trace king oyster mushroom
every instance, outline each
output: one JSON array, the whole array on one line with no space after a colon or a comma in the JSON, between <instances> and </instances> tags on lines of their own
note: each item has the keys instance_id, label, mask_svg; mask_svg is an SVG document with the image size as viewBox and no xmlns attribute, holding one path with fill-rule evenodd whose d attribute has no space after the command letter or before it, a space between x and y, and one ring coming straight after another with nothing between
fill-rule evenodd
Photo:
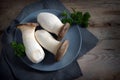
<instances>
[{"instance_id":1,"label":"king oyster mushroom","mask_svg":"<svg viewBox=\"0 0 120 80\"><path fill-rule=\"evenodd\" d=\"M35 29L38 24L36 23L29 23L25 24L21 24L16 27L19 28L21 30L22 34L23 43L25 47L25 51L27 56L33 63L37 63L41 62L44 58L45 54L42 48L36 40L34 35Z\"/></svg>"},{"instance_id":2,"label":"king oyster mushroom","mask_svg":"<svg viewBox=\"0 0 120 80\"><path fill-rule=\"evenodd\" d=\"M51 13L45 12L41 12L43 13L39 13L37 17L37 21L41 26L42 27L46 30L57 35L58 37L58 39L56 40L61 40L64 36L68 30L70 26L70 24L69 23L63 24L56 15L55 15Z\"/></svg>"},{"instance_id":3,"label":"king oyster mushroom","mask_svg":"<svg viewBox=\"0 0 120 80\"><path fill-rule=\"evenodd\" d=\"M70 41L66 40L63 42L62 42L55 40L51 34L44 30L37 30L35 33L36 40L40 43L40 45L46 49L47 50L51 52L51 53L55 55L55 56L56 61L58 61L63 57L66 52L68 48L69 42Z\"/></svg>"}]
</instances>

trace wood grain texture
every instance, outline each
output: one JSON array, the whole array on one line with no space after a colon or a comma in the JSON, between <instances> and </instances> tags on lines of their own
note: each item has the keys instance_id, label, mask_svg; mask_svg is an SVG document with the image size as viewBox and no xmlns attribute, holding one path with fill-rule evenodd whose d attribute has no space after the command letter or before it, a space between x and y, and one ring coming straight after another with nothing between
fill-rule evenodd
<instances>
[{"instance_id":1,"label":"wood grain texture","mask_svg":"<svg viewBox=\"0 0 120 80\"><path fill-rule=\"evenodd\" d=\"M0 31L1 31L5 29L7 28L5 27L9 27L8 26L11 22L12 21L16 18L20 11L27 5L33 2L35 2L35 0L21 0L23 1L19 0L0 0Z\"/></svg>"},{"instance_id":2,"label":"wood grain texture","mask_svg":"<svg viewBox=\"0 0 120 80\"><path fill-rule=\"evenodd\" d=\"M108 0L110 1L106 0L91 0L93 1L89 0L64 0L66 1L62 0L60 1L63 1L64 5L71 11L71 7L76 8L76 10L82 11L84 12L89 11L91 14L92 15L90 23L92 26L92 27L97 26L105 26L103 25L109 23L112 24L119 24L120 26L120 17L119 19L120 15L120 1L118 0Z\"/></svg>"},{"instance_id":3,"label":"wood grain texture","mask_svg":"<svg viewBox=\"0 0 120 80\"><path fill-rule=\"evenodd\" d=\"M60 0L71 12L71 7L83 12L90 12L91 16L92 16L89 23L89 28L87 28L90 32L94 34L99 40L99 41L96 47L90 51L85 55L79 59L78 58L78 62L81 68L83 73L83 77L81 77L75 80L120 80L120 40L120 0ZM2 33L2 29L3 30L9 25L11 21L15 19L15 18L19 13L23 7L30 3L34 2L36 0L0 0L0 34Z\"/></svg>"},{"instance_id":4,"label":"wood grain texture","mask_svg":"<svg viewBox=\"0 0 120 80\"><path fill-rule=\"evenodd\" d=\"M85 55L78 60L78 62L83 72L83 77L81 77L75 80L120 80L120 44L120 0L61 0L66 7L71 11L71 7L76 8L76 10L78 10L84 12L90 12L91 16L92 16L89 23L90 24L88 30L96 36L99 40L99 42L95 48L90 51Z\"/></svg>"},{"instance_id":5,"label":"wood grain texture","mask_svg":"<svg viewBox=\"0 0 120 80\"><path fill-rule=\"evenodd\" d=\"M103 40L99 42L97 46L85 55L78 60L78 62L80 65L84 75L82 75L84 76L76 80L119 80L120 72L120 49L119 51L120 45L119 46L120 40Z\"/></svg>"}]
</instances>

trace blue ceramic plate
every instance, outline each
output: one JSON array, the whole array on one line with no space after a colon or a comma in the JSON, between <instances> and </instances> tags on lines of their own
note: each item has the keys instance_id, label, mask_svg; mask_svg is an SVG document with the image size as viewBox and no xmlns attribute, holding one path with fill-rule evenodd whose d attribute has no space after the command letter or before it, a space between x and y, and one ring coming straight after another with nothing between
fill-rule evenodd
<instances>
[{"instance_id":1,"label":"blue ceramic plate","mask_svg":"<svg viewBox=\"0 0 120 80\"><path fill-rule=\"evenodd\" d=\"M45 53L45 57L43 61L37 64L35 64L30 61L29 61L27 57L21 58L24 63L28 65L28 66L37 70L44 71L52 71L57 70L63 68L73 62L77 57L79 55L82 43L82 39L80 29L78 25L74 25L72 26L71 26L69 30L63 39L64 40L69 40L69 46L67 51L63 58L59 61L57 62L55 62L54 57L55 56L51 54L51 53L44 49ZM20 23L34 22L38 22L36 20L38 14L42 12L47 12L52 13L59 17L61 20L61 11L55 10L40 10L38 11L37 11L33 13L32 13L23 19ZM20 31L18 30L17 34L15 35L18 36L20 34L22 36ZM23 39L19 37L18 40L22 40ZM36 29L41 29L40 26Z\"/></svg>"}]
</instances>

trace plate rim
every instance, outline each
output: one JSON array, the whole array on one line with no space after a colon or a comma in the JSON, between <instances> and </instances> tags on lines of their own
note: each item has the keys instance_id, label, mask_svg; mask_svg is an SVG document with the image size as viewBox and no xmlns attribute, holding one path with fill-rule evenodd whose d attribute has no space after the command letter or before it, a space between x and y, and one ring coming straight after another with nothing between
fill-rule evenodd
<instances>
[{"instance_id":1,"label":"plate rim","mask_svg":"<svg viewBox=\"0 0 120 80\"><path fill-rule=\"evenodd\" d=\"M29 67L36 70L41 71L55 71L63 68L67 66L77 59L78 55L79 56L82 45L82 37L81 30L79 25L76 25L77 30L78 28L80 39L80 46L76 54L76 55L73 60L72 60L67 64L61 67L56 69L57 68L53 69L37 69L32 66L31 66L27 63L21 58L22 62L28 66ZM20 25L21 23L21 22L25 20L26 18L32 14L34 14L38 12L45 12L43 11L47 12L51 12L50 11L54 12L58 12L61 13L61 11L60 10L50 9L44 9L36 11L32 13L31 13L20 21Z\"/></svg>"}]
</instances>

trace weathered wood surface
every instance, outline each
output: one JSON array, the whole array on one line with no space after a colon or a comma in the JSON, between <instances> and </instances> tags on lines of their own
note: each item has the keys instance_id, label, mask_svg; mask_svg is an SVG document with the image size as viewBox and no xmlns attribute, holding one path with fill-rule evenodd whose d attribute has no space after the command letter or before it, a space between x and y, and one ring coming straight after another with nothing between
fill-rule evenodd
<instances>
[{"instance_id":1,"label":"weathered wood surface","mask_svg":"<svg viewBox=\"0 0 120 80\"><path fill-rule=\"evenodd\" d=\"M0 0L0 31L4 30L11 22L13 20L14 20L21 10L27 5L35 1L36 0L21 0L23 1L19 0Z\"/></svg>"},{"instance_id":2,"label":"weathered wood surface","mask_svg":"<svg viewBox=\"0 0 120 80\"><path fill-rule=\"evenodd\" d=\"M78 61L83 72L83 77L81 77L78 79L75 80L120 80L120 44L120 0L84 0L66 0L62 0L65 6L70 10L72 10L69 8L73 7L80 11L86 12L87 11L91 13L92 17L90 21L90 27L87 29L91 32L99 39L99 42L95 48L90 51L85 55L78 60Z\"/></svg>"},{"instance_id":3,"label":"weathered wood surface","mask_svg":"<svg viewBox=\"0 0 120 80\"><path fill-rule=\"evenodd\" d=\"M83 77L82 77L76 80L119 80L120 78L120 49L119 51L120 45L120 40L101 40L95 48L90 51L85 55L78 60L78 62L80 65L83 72Z\"/></svg>"},{"instance_id":4,"label":"weathered wood surface","mask_svg":"<svg viewBox=\"0 0 120 80\"><path fill-rule=\"evenodd\" d=\"M88 29L88 30L96 36L99 40L99 41L96 47L90 51L85 55L78 60L78 61L83 72L83 77L81 77L75 80L120 80L120 40L120 0L61 0L66 7L71 11L71 7L74 8L75 8L80 11L86 12L86 11L90 12L92 16L90 20L90 25ZM18 14L23 7L28 4L32 2L34 2L34 0L1 0L0 3L0 31L4 30L10 23Z\"/></svg>"}]
</instances>

